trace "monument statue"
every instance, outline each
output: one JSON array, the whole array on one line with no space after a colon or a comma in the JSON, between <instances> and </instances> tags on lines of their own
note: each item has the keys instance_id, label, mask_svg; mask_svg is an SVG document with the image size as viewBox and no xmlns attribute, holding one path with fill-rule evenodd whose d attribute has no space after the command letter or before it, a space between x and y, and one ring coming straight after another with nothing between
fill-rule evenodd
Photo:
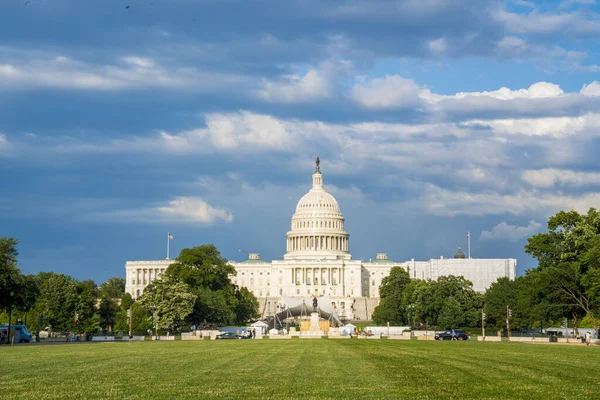
<instances>
[{"instance_id":1,"label":"monument statue","mask_svg":"<svg viewBox=\"0 0 600 400\"><path fill-rule=\"evenodd\" d=\"M317 311L318 305L318 300L315 296L313 299L313 307L315 311Z\"/></svg>"},{"instance_id":2,"label":"monument statue","mask_svg":"<svg viewBox=\"0 0 600 400\"><path fill-rule=\"evenodd\" d=\"M316 172L320 172L320 160L318 156L317 155L316 162Z\"/></svg>"}]
</instances>

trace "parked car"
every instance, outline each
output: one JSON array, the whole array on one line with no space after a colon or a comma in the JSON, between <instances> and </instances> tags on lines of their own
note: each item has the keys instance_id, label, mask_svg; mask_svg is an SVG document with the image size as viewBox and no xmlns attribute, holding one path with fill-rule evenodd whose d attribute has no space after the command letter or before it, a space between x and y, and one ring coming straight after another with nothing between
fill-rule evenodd
<instances>
[{"instance_id":1,"label":"parked car","mask_svg":"<svg viewBox=\"0 0 600 400\"><path fill-rule=\"evenodd\" d=\"M222 332L216 336L216 339L241 339L241 337L234 332Z\"/></svg>"},{"instance_id":2,"label":"parked car","mask_svg":"<svg viewBox=\"0 0 600 400\"><path fill-rule=\"evenodd\" d=\"M444 331L435 333L435 340L452 340L452 330L446 330ZM456 329L454 330L456 337L457 340L469 340L469 336L467 332L463 330Z\"/></svg>"}]
</instances>

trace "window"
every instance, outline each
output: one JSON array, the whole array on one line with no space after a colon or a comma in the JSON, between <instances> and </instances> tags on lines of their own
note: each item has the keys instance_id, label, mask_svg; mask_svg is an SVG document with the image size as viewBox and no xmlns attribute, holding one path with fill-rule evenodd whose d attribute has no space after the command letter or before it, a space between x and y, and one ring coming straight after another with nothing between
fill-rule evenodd
<instances>
[{"instance_id":1,"label":"window","mask_svg":"<svg viewBox=\"0 0 600 400\"><path fill-rule=\"evenodd\" d=\"M260 272L261 277L263 274L263 272Z\"/></svg>"},{"instance_id":2,"label":"window","mask_svg":"<svg viewBox=\"0 0 600 400\"><path fill-rule=\"evenodd\" d=\"M140 295L140 291L138 288L136 297L139 297Z\"/></svg>"},{"instance_id":3,"label":"window","mask_svg":"<svg viewBox=\"0 0 600 400\"><path fill-rule=\"evenodd\" d=\"M301 294L300 293L300 289L297 289L297 295Z\"/></svg>"},{"instance_id":4,"label":"window","mask_svg":"<svg viewBox=\"0 0 600 400\"><path fill-rule=\"evenodd\" d=\"M279 290L279 295L282 295L282 289Z\"/></svg>"},{"instance_id":5,"label":"window","mask_svg":"<svg viewBox=\"0 0 600 400\"><path fill-rule=\"evenodd\" d=\"M372 280L372 286L375 286L375 280Z\"/></svg>"}]
</instances>

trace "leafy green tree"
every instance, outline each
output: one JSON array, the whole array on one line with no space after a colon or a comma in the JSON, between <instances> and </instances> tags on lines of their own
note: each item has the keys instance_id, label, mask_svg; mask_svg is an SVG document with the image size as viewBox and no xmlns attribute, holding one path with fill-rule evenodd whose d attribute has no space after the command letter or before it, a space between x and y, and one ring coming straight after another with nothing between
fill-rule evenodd
<instances>
[{"instance_id":1,"label":"leafy green tree","mask_svg":"<svg viewBox=\"0 0 600 400\"><path fill-rule=\"evenodd\" d=\"M114 299L120 298L124 295L126 282L125 278L117 277L110 277L107 281L100 285L99 289L99 293L101 297L106 297Z\"/></svg>"},{"instance_id":2,"label":"leafy green tree","mask_svg":"<svg viewBox=\"0 0 600 400\"><path fill-rule=\"evenodd\" d=\"M100 324L102 328L111 332L115 323L116 318L119 311L119 307L116 302L112 298L108 297L103 297L99 306L98 312Z\"/></svg>"},{"instance_id":3,"label":"leafy green tree","mask_svg":"<svg viewBox=\"0 0 600 400\"><path fill-rule=\"evenodd\" d=\"M438 326L444 329L457 328L455 327L463 326L465 321L465 315L462 308L460 303L452 296L446 299L440 311L438 319Z\"/></svg>"},{"instance_id":4,"label":"leafy green tree","mask_svg":"<svg viewBox=\"0 0 600 400\"><path fill-rule=\"evenodd\" d=\"M258 313L259 304L255 296L246 288L242 288L236 291L237 305L235 312L236 324L244 324L249 320L258 318L260 314Z\"/></svg>"},{"instance_id":5,"label":"leafy green tree","mask_svg":"<svg viewBox=\"0 0 600 400\"><path fill-rule=\"evenodd\" d=\"M95 318L96 308L97 290L94 281L90 280L75 283L75 312L77 315L76 332L90 334L97 331L99 327Z\"/></svg>"},{"instance_id":6,"label":"leafy green tree","mask_svg":"<svg viewBox=\"0 0 600 400\"><path fill-rule=\"evenodd\" d=\"M406 304L407 302L405 290L411 283L410 277L407 271L401 267L392 267L388 276L384 277L380 286L379 291L381 299L380 303L375 309L372 316L373 320L376 324L384 325L388 322L392 325L404 325L408 323L408 316Z\"/></svg>"},{"instance_id":7,"label":"leafy green tree","mask_svg":"<svg viewBox=\"0 0 600 400\"><path fill-rule=\"evenodd\" d=\"M215 291L225 289L231 285L231 276L235 276L235 270L219 252L214 245L208 244L195 247L182 249L177 259L177 262L169 266L166 272L167 276L174 278L188 285L193 288L202 287Z\"/></svg>"},{"instance_id":8,"label":"leafy green tree","mask_svg":"<svg viewBox=\"0 0 600 400\"><path fill-rule=\"evenodd\" d=\"M253 294L248 291L241 292L231 281L231 277L235 275L235 270L220 253L214 245L203 245L182 250L176 262L170 265L165 274L166 279L186 284L190 292L197 297L192 311L187 318L187 324L196 325L206 322L229 324L234 323L242 323L258 315L258 303Z\"/></svg>"},{"instance_id":9,"label":"leafy green tree","mask_svg":"<svg viewBox=\"0 0 600 400\"><path fill-rule=\"evenodd\" d=\"M143 307L137 302L134 302L131 306L132 330L134 334L141 334L146 335L148 329L152 329L152 316L151 312Z\"/></svg>"},{"instance_id":10,"label":"leafy green tree","mask_svg":"<svg viewBox=\"0 0 600 400\"><path fill-rule=\"evenodd\" d=\"M587 316L592 321L596 331L598 327L597 317L600 305L600 299L598 293L600 286L600 214L595 208L590 208L587 214L582 215L574 211L562 211L548 219L548 233L540 233L528 239L528 243L524 250L538 260L538 267L529 273L538 275L543 290L538 293L541 298L540 303L545 303L553 308L553 315L560 314L571 317L575 322Z\"/></svg>"},{"instance_id":11,"label":"leafy green tree","mask_svg":"<svg viewBox=\"0 0 600 400\"><path fill-rule=\"evenodd\" d=\"M18 249L17 251L18 240L10 237L0 237L0 310L4 309L8 310L9 306L17 308L21 307L23 302L21 298L23 287L26 284L24 278L17 266L18 262Z\"/></svg>"},{"instance_id":12,"label":"leafy green tree","mask_svg":"<svg viewBox=\"0 0 600 400\"><path fill-rule=\"evenodd\" d=\"M473 290L472 283L461 276L454 276L440 276L436 281L427 281L425 285L420 287L415 296L415 306L416 314L421 321L429 325L437 325L440 313L448 298L453 297L459 304L464 315L463 324L469 327L474 327L479 325L481 310L483 306L483 295Z\"/></svg>"},{"instance_id":13,"label":"leafy green tree","mask_svg":"<svg viewBox=\"0 0 600 400\"><path fill-rule=\"evenodd\" d=\"M53 331L68 331L74 328L74 323L77 295L75 282L72 278L62 274L50 274L42 283L40 289L38 309L40 310L46 323L50 325Z\"/></svg>"},{"instance_id":14,"label":"leafy green tree","mask_svg":"<svg viewBox=\"0 0 600 400\"><path fill-rule=\"evenodd\" d=\"M484 309L486 316L487 327L497 329L501 329L505 326L506 316L506 306L511 307L511 309L515 310L519 302L519 293L516 280L511 280L506 277L502 277L492 284L486 291L484 295Z\"/></svg>"},{"instance_id":15,"label":"leafy green tree","mask_svg":"<svg viewBox=\"0 0 600 400\"><path fill-rule=\"evenodd\" d=\"M128 293L124 293L121 299L121 303L119 307L119 310L116 315L114 328L116 332L129 332L129 327L128 322L127 311L131 309L134 303L132 296Z\"/></svg>"},{"instance_id":16,"label":"leafy green tree","mask_svg":"<svg viewBox=\"0 0 600 400\"><path fill-rule=\"evenodd\" d=\"M184 321L187 316L192 312L197 296L189 292L188 286L180 282L172 281L168 279L161 280L155 280L145 289L143 294L139 299L139 304L149 311L154 312L156 316L157 330L165 329L171 331L179 331L183 327L187 325Z\"/></svg>"}]
</instances>

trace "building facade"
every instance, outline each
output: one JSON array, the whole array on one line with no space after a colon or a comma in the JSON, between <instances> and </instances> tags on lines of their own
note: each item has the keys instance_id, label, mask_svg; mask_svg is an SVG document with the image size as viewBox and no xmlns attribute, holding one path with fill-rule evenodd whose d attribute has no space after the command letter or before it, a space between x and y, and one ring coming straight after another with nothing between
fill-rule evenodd
<instances>
[{"instance_id":1,"label":"building facade","mask_svg":"<svg viewBox=\"0 0 600 400\"><path fill-rule=\"evenodd\" d=\"M277 313L281 296L306 298L315 295L328 295L341 320L370 320L373 311L379 302L379 286L392 267L399 266L407 270L411 277L417 279L434 279L446 275L461 275L473 282L475 291L483 291L500 277L516 278L516 259L466 259L460 250L453 259L434 259L422 262L417 261L399 262L389 260L386 253L378 253L374 259L367 262L352 259L350 251L350 236L344 227L344 219L337 201L323 186L323 178L317 158L317 166L312 178L312 188L299 201L291 220L290 230L286 233L286 252L282 260L264 261L258 253L250 253L248 260L239 262L229 261L238 273L232 279L235 285L248 288L259 300L261 316L265 317ZM145 286L160 276L173 260L127 261L126 266L126 291L136 298L140 296Z\"/></svg>"}]
</instances>

